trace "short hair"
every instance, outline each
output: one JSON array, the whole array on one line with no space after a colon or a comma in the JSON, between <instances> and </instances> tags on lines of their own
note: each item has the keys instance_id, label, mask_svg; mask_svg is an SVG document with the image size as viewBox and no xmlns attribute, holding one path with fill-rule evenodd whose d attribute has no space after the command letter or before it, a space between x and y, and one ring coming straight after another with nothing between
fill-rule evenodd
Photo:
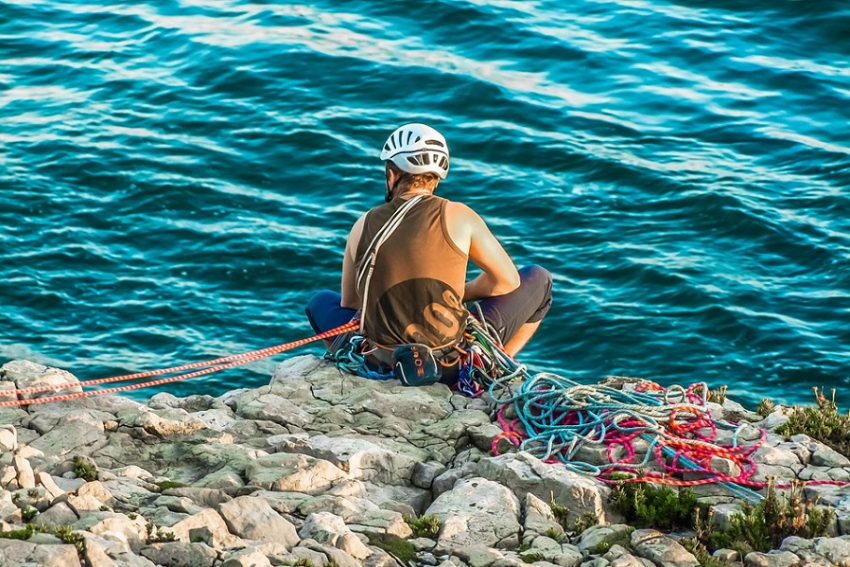
<instances>
[{"instance_id":1,"label":"short hair","mask_svg":"<svg viewBox=\"0 0 850 567\"><path fill-rule=\"evenodd\" d=\"M386 161L387 167L399 177L396 188L400 192L404 192L410 189L421 189L432 190L436 188L440 180L438 176L433 173L414 174L401 170L393 161Z\"/></svg>"}]
</instances>

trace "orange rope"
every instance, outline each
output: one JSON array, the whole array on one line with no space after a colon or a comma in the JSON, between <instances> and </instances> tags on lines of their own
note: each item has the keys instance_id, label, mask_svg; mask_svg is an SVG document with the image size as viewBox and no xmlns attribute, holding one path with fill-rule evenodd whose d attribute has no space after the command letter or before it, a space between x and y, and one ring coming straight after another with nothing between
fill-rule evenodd
<instances>
[{"instance_id":1,"label":"orange rope","mask_svg":"<svg viewBox=\"0 0 850 567\"><path fill-rule=\"evenodd\" d=\"M72 384L48 385L12 390L0 390L0 397L88 386L114 382L132 380L172 373L195 368L209 367L200 370L162 379L105 389L59 395L32 399L0 401L0 407L13 407L52 402L122 392L184 380L238 366L302 346L308 343L333 337L359 328L359 319L311 337L275 346L207 361L187 364L168 368L100 379L84 381Z\"/></svg>"}]
</instances>

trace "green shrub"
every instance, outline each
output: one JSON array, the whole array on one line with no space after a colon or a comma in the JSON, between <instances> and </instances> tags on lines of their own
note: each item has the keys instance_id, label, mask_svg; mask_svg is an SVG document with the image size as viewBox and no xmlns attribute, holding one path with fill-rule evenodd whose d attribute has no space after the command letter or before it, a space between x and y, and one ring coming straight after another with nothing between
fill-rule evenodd
<instances>
[{"instance_id":1,"label":"green shrub","mask_svg":"<svg viewBox=\"0 0 850 567\"><path fill-rule=\"evenodd\" d=\"M176 540L176 536L173 532L165 530L162 528L155 525L153 521L148 521L146 525L147 536L146 539L146 544L155 543L172 542Z\"/></svg>"},{"instance_id":2,"label":"green shrub","mask_svg":"<svg viewBox=\"0 0 850 567\"><path fill-rule=\"evenodd\" d=\"M53 535L60 539L64 543L74 545L78 552L81 553L85 550L85 537L80 533L74 532L72 526L66 526L68 525L56 527L53 531Z\"/></svg>"},{"instance_id":3,"label":"green shrub","mask_svg":"<svg viewBox=\"0 0 850 567\"><path fill-rule=\"evenodd\" d=\"M629 524L644 528L654 528L664 531L683 528L688 529L693 528L693 512L697 505L697 499L692 490L688 488L684 489L679 493L665 486L660 488L642 483L618 483L614 488L612 495L615 507L625 518Z\"/></svg>"},{"instance_id":4,"label":"green shrub","mask_svg":"<svg viewBox=\"0 0 850 567\"><path fill-rule=\"evenodd\" d=\"M98 480L98 471L96 466L92 463L87 463L81 456L73 456L74 474L79 478L81 478L88 482Z\"/></svg>"},{"instance_id":5,"label":"green shrub","mask_svg":"<svg viewBox=\"0 0 850 567\"><path fill-rule=\"evenodd\" d=\"M407 565L416 558L416 550L414 545L408 541L392 534L380 533L367 533L370 545L380 548L401 560L402 564Z\"/></svg>"},{"instance_id":6,"label":"green shrub","mask_svg":"<svg viewBox=\"0 0 850 567\"><path fill-rule=\"evenodd\" d=\"M0 538L4 539L27 540L33 535L41 530L34 524L26 524L23 528L6 532L0 532Z\"/></svg>"},{"instance_id":7,"label":"green shrub","mask_svg":"<svg viewBox=\"0 0 850 567\"><path fill-rule=\"evenodd\" d=\"M526 552L526 553L519 555L523 562L528 563L533 563L536 561L540 561L544 559L543 553L535 552Z\"/></svg>"},{"instance_id":8,"label":"green shrub","mask_svg":"<svg viewBox=\"0 0 850 567\"><path fill-rule=\"evenodd\" d=\"M775 408L775 403L767 398L763 398L757 406L756 411L761 417L765 418L771 414Z\"/></svg>"},{"instance_id":9,"label":"green shrub","mask_svg":"<svg viewBox=\"0 0 850 567\"><path fill-rule=\"evenodd\" d=\"M824 536L835 517L835 511L817 506L815 502L804 501L801 496L801 485L794 481L787 495L780 497L777 492L775 480L770 478L764 498L757 506L745 505L744 510L730 517L730 526L725 532L717 532L709 534L709 542L714 549L724 547L737 550L742 556L751 551L767 552L778 548L786 537L797 536L808 539Z\"/></svg>"},{"instance_id":10,"label":"green shrub","mask_svg":"<svg viewBox=\"0 0 850 567\"><path fill-rule=\"evenodd\" d=\"M439 518L432 516L423 516L419 518L414 518L408 515L403 515L403 519L410 527L415 537L431 537L437 535L439 532L441 525Z\"/></svg>"},{"instance_id":11,"label":"green shrub","mask_svg":"<svg viewBox=\"0 0 850 567\"><path fill-rule=\"evenodd\" d=\"M835 400L835 389L832 389L832 400L826 397L821 389L820 393L817 388L813 388L817 406L795 407L787 422L776 429L777 433L789 437L796 434L803 433L825 444L845 456L850 457L850 413L843 415L839 413Z\"/></svg>"},{"instance_id":12,"label":"green shrub","mask_svg":"<svg viewBox=\"0 0 850 567\"><path fill-rule=\"evenodd\" d=\"M160 489L162 491L168 490L168 489L185 487L186 485L180 482L170 480L166 480L155 483Z\"/></svg>"},{"instance_id":13,"label":"green shrub","mask_svg":"<svg viewBox=\"0 0 850 567\"><path fill-rule=\"evenodd\" d=\"M27 523L36 517L39 513L37 509L31 506L26 506L21 509L22 520Z\"/></svg>"}]
</instances>

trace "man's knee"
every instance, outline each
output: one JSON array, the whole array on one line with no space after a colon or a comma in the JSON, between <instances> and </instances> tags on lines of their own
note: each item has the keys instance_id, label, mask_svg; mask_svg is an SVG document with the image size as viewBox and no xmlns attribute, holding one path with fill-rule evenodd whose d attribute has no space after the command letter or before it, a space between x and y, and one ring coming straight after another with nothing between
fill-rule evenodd
<instances>
[{"instance_id":1,"label":"man's knee","mask_svg":"<svg viewBox=\"0 0 850 567\"><path fill-rule=\"evenodd\" d=\"M520 271L521 283L522 286L527 286L534 291L536 297L539 297L540 302L538 307L528 322L532 323L540 321L544 318L552 304L552 297L553 279L551 273L540 265L535 264L523 267Z\"/></svg>"},{"instance_id":2,"label":"man's knee","mask_svg":"<svg viewBox=\"0 0 850 567\"><path fill-rule=\"evenodd\" d=\"M552 275L548 270L537 264L534 264L525 266L519 270L519 272L522 284L527 284L534 286L539 286L544 289L551 290L552 286Z\"/></svg>"},{"instance_id":3,"label":"man's knee","mask_svg":"<svg viewBox=\"0 0 850 567\"><path fill-rule=\"evenodd\" d=\"M334 304L334 303L339 304L339 294L329 290L323 290L314 294L308 302L306 309L309 313L315 313L320 310Z\"/></svg>"},{"instance_id":4,"label":"man's knee","mask_svg":"<svg viewBox=\"0 0 850 567\"><path fill-rule=\"evenodd\" d=\"M305 309L305 312L309 321L315 332L319 333L329 329L327 318L332 311L340 309L340 294L329 290L323 290L314 294L309 301Z\"/></svg>"}]
</instances>

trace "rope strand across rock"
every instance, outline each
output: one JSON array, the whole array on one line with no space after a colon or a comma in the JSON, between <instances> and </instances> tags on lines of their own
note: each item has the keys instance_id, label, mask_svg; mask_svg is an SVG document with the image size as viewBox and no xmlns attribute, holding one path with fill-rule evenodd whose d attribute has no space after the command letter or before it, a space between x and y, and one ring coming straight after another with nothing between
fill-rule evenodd
<instances>
[{"instance_id":1,"label":"rope strand across rock","mask_svg":"<svg viewBox=\"0 0 850 567\"><path fill-rule=\"evenodd\" d=\"M320 340L331 338L344 333L357 330L360 322L355 320L346 324L314 336L266 348L207 361L192 363L168 368L106 378L77 382L73 387L84 387L116 382L134 380L173 373L196 368L204 369L166 378L105 389L80 392L35 398L0 401L0 407L12 407L53 402L123 392L166 384L200 376L246 364L255 361ZM0 397L37 393L68 388L67 384L60 385L46 385L6 391L0 390Z\"/></svg>"}]
</instances>

